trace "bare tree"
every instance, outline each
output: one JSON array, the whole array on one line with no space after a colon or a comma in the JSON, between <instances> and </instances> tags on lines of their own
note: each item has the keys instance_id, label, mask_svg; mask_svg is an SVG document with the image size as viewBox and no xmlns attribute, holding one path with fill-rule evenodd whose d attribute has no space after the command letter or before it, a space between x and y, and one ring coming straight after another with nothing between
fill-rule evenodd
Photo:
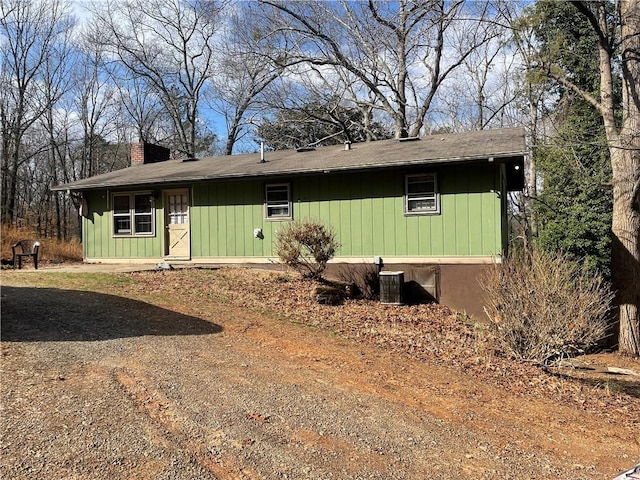
<instances>
[{"instance_id":1,"label":"bare tree","mask_svg":"<svg viewBox=\"0 0 640 480\"><path fill-rule=\"evenodd\" d=\"M78 178L84 178L111 170L101 166L99 160L99 150L101 143L110 137L115 127L113 121L119 110L118 98L116 94L117 90L102 68L104 60L104 52L100 44L89 40L86 31L77 47L78 60L75 75L75 84L72 109L77 113L81 135L77 174Z\"/></svg>"},{"instance_id":2,"label":"bare tree","mask_svg":"<svg viewBox=\"0 0 640 480\"><path fill-rule=\"evenodd\" d=\"M416 136L420 133L437 91L448 76L460 66L469 55L496 35L488 20L494 13L488 2L457 0L451 2L442 0L385 2L371 0L367 2L283 2L272 0L262 0L273 26L273 32L297 48L287 54L287 65L303 63L331 67L349 72L358 82L361 90L373 95L377 102L371 107L382 109L393 121L396 137Z\"/></svg>"},{"instance_id":3,"label":"bare tree","mask_svg":"<svg viewBox=\"0 0 640 480\"><path fill-rule=\"evenodd\" d=\"M46 181L38 183L42 191L42 199L45 206L45 222L38 214L38 223L48 227L51 201L53 203L55 231L57 239L63 238L62 209L59 195L50 191L50 187L59 183L60 166L64 165L67 146L69 141L68 122L60 121L58 117L67 115L63 108L59 110L58 106L65 94L71 90L73 81L71 73L71 68L74 63L71 41L72 26L74 22L71 18L67 18L63 21L68 25L66 29L62 30L54 50L45 58L41 82L41 88L46 108L40 120L47 134L49 147L47 154L47 162L44 166L46 173Z\"/></svg>"},{"instance_id":4,"label":"bare tree","mask_svg":"<svg viewBox=\"0 0 640 480\"><path fill-rule=\"evenodd\" d=\"M290 68L286 74L271 86L265 96L266 114L258 123L257 135L266 140L271 149L294 148L351 142L360 142L394 137L387 124L374 120L374 110L371 105L376 99L371 97L359 99L353 81L347 73L312 65L298 65Z\"/></svg>"},{"instance_id":5,"label":"bare tree","mask_svg":"<svg viewBox=\"0 0 640 480\"><path fill-rule=\"evenodd\" d=\"M430 120L435 127L455 131L479 130L523 124L523 111L515 106L522 94L519 85L522 79L517 76L522 70L523 61L520 53L511 42L510 28L495 26L502 30L499 36L481 46L471 55L465 59L458 71L453 74L444 82L434 100L433 112Z\"/></svg>"},{"instance_id":6,"label":"bare tree","mask_svg":"<svg viewBox=\"0 0 640 480\"><path fill-rule=\"evenodd\" d=\"M98 5L92 10L103 36L105 48L118 62L111 67L116 70L122 68L140 80L161 99L164 109L169 113L176 137L175 148L186 157L196 156L198 129L203 122L200 112L202 96L213 73L216 52L215 41L219 29L218 18L224 3L212 0L140 0L122 1L108 0L103 7Z\"/></svg>"},{"instance_id":7,"label":"bare tree","mask_svg":"<svg viewBox=\"0 0 640 480\"><path fill-rule=\"evenodd\" d=\"M171 139L172 121L168 113L163 107L163 103L161 99L145 80L139 78L130 72L121 72L116 76L112 76L112 82L118 93L116 98L120 105L120 113L122 117L122 123L126 125L133 123L131 127L135 134L125 136L127 142L136 140L153 143L166 143Z\"/></svg>"},{"instance_id":8,"label":"bare tree","mask_svg":"<svg viewBox=\"0 0 640 480\"><path fill-rule=\"evenodd\" d=\"M277 50L272 38L268 36L269 26L266 19L257 11L251 2L239 2L233 12L229 15L224 34L221 41L226 47L220 51L217 73L213 79L213 89L211 93L211 104L214 110L224 117L227 130L224 151L224 155L232 155L235 144L244 137L254 122L254 117L264 104L264 91L283 73L283 53L281 49L280 57L271 58L261 53Z\"/></svg>"},{"instance_id":9,"label":"bare tree","mask_svg":"<svg viewBox=\"0 0 640 480\"><path fill-rule=\"evenodd\" d=\"M0 39L2 47L0 54L0 134L2 138L1 162L2 166L2 192L1 196L2 222L13 223L16 219L16 211L20 170L32 157L34 150L24 148L25 134L46 112L51 110L59 96L42 90L48 83L45 77L58 69L56 63L70 27L67 5L60 0L7 0L0 3Z\"/></svg>"}]
</instances>

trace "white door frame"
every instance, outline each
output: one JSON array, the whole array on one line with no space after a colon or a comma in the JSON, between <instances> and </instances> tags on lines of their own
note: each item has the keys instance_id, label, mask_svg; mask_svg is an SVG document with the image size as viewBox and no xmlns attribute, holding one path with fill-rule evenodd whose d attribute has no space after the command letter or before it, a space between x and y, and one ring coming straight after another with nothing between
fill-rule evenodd
<instances>
[{"instance_id":1,"label":"white door frame","mask_svg":"<svg viewBox=\"0 0 640 480\"><path fill-rule=\"evenodd\" d=\"M191 260L190 225L190 193L189 188L177 188L163 191L164 219L165 228L164 237L164 255L167 260ZM170 203L170 197L180 196L181 198ZM177 205L178 210L172 211L172 207Z\"/></svg>"}]
</instances>

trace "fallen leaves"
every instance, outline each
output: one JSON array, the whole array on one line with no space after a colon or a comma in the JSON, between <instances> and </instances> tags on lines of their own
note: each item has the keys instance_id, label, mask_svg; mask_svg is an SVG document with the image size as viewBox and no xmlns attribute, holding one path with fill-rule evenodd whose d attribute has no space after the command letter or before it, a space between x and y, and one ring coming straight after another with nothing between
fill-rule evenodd
<instances>
[{"instance_id":1,"label":"fallen leaves","mask_svg":"<svg viewBox=\"0 0 640 480\"><path fill-rule=\"evenodd\" d=\"M209 309L221 304L252 310L288 321L330 330L354 341L363 342L428 363L435 363L462 371L482 381L498 385L504 390L523 396L546 397L556 402L570 404L606 417L623 415L632 423L640 423L640 382L622 383L617 379L565 367L543 370L533 365L509 359L496 350L484 324L475 322L467 317L442 305L432 304L410 305L385 305L369 300L348 300L341 305L321 305L313 300L318 283L288 273L233 267L212 269L185 269L157 272L140 272L129 274L134 281L128 287L132 294L152 295L156 298L165 298L174 304L178 301L180 311L197 313L200 317Z\"/></svg>"}]
</instances>

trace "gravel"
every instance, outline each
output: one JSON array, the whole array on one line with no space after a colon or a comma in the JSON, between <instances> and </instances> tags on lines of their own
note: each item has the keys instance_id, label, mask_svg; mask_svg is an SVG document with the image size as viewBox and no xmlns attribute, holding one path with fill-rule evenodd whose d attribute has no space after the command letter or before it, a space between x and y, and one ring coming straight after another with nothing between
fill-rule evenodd
<instances>
[{"instance_id":1,"label":"gravel","mask_svg":"<svg viewBox=\"0 0 640 480\"><path fill-rule=\"evenodd\" d=\"M0 476L9 479L102 479L125 478L148 479L405 479L428 478L605 478L632 461L638 450L626 432L610 438L594 438L579 448L571 445L580 435L580 424L561 432L527 423L519 411L550 410L550 404L532 404L530 410L516 397L504 398L505 412L483 418L482 402L470 400L500 393L460 378L458 373L406 360L397 354L357 343L321 330L219 302L197 304L198 316L167 309L163 299L143 301L105 293L19 286L2 287L2 399ZM576 412L559 409L550 415L576 420ZM603 465L608 448L616 449L612 459ZM453 393L466 388L465 399L446 391L451 386ZM583 426L600 421L585 416Z\"/></svg>"}]
</instances>

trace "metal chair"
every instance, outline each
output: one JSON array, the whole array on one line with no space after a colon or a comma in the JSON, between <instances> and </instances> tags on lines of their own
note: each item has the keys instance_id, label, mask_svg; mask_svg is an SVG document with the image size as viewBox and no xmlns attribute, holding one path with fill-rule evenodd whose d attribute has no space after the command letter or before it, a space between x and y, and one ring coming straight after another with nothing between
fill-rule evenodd
<instances>
[{"instance_id":1,"label":"metal chair","mask_svg":"<svg viewBox=\"0 0 640 480\"><path fill-rule=\"evenodd\" d=\"M12 245L13 259L13 264L15 269L16 262L20 270L22 266L22 257L32 257L35 269L39 268L38 267L38 253L40 245L40 242L35 240L21 240Z\"/></svg>"}]
</instances>

